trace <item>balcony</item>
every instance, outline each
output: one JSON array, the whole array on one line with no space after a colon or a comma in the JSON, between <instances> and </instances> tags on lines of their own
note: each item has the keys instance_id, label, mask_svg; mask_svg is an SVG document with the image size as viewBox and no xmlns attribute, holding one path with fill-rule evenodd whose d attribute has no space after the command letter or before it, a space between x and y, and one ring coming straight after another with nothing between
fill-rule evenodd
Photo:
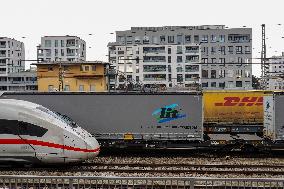
<instances>
[{"instance_id":1,"label":"balcony","mask_svg":"<svg viewBox=\"0 0 284 189\"><path fill-rule=\"evenodd\" d=\"M144 62L166 62L166 57L164 56L144 56L143 61Z\"/></svg>"},{"instance_id":2,"label":"balcony","mask_svg":"<svg viewBox=\"0 0 284 189\"><path fill-rule=\"evenodd\" d=\"M67 43L66 46L67 47L75 47L76 45L71 43Z\"/></svg>"},{"instance_id":3,"label":"balcony","mask_svg":"<svg viewBox=\"0 0 284 189\"><path fill-rule=\"evenodd\" d=\"M75 56L75 53L67 53L67 56Z\"/></svg>"},{"instance_id":4,"label":"balcony","mask_svg":"<svg viewBox=\"0 0 284 189\"><path fill-rule=\"evenodd\" d=\"M0 54L0 57L6 57L6 54Z\"/></svg>"},{"instance_id":5,"label":"balcony","mask_svg":"<svg viewBox=\"0 0 284 189\"><path fill-rule=\"evenodd\" d=\"M6 45L0 45L0 48L6 48Z\"/></svg>"}]
</instances>

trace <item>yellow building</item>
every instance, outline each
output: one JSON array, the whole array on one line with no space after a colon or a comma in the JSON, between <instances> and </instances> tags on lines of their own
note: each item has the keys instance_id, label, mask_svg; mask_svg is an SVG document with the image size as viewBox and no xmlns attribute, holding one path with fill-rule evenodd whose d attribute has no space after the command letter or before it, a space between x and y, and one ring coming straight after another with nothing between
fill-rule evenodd
<instances>
[{"instance_id":1,"label":"yellow building","mask_svg":"<svg viewBox=\"0 0 284 189\"><path fill-rule=\"evenodd\" d=\"M84 91L88 92L89 91L101 92L107 90L107 78L105 73L108 63L103 62L99 61L87 61L85 62L47 62L32 64L37 66L38 91L42 92L55 91Z\"/></svg>"}]
</instances>

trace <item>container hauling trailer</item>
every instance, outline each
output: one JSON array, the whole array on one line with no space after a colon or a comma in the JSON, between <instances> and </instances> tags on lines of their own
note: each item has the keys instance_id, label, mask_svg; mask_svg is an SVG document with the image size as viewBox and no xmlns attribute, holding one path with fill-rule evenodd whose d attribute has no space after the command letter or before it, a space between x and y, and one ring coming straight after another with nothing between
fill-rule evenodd
<instances>
[{"instance_id":1,"label":"container hauling trailer","mask_svg":"<svg viewBox=\"0 0 284 189\"><path fill-rule=\"evenodd\" d=\"M1 94L1 98L8 98L24 100L40 104L52 110L68 116L80 125L84 126L87 131L94 135L103 146L117 146L130 145L146 147L148 146L163 147L167 147L179 145L189 145L193 147L199 144L203 141L203 101L202 94L194 92L190 93L144 93L140 94L134 93L58 93L8 93Z\"/></svg>"}]
</instances>

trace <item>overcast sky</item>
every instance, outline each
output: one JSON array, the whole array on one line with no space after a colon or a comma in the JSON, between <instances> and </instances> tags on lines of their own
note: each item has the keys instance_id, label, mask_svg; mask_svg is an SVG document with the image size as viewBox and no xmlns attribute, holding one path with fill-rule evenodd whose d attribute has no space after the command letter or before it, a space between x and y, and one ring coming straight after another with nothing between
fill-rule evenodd
<instances>
[{"instance_id":1,"label":"overcast sky","mask_svg":"<svg viewBox=\"0 0 284 189\"><path fill-rule=\"evenodd\" d=\"M1 9L0 10L0 36L10 37L24 42L26 47L26 59L36 59L36 47L40 42L40 37L46 35L76 35L84 39L87 43L87 60L102 60L107 61L107 43L115 40L115 36L110 34L118 30L123 30L130 29L131 26L153 26L176 25L203 25L216 24L225 25L231 27L240 27L245 26L253 28L253 57L260 57L261 43L261 24L266 24L267 42L268 56L275 55L280 55L284 48L284 15L284 0L178 0L0 0ZM260 75L260 66L253 66L253 74ZM90 33L94 34L91 36L87 35Z\"/></svg>"}]
</instances>

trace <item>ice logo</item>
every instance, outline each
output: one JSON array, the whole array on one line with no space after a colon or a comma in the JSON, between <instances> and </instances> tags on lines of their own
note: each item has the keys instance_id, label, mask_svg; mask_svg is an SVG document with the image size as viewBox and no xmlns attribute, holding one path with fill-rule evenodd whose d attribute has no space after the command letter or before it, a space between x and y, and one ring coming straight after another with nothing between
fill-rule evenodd
<instances>
[{"instance_id":1,"label":"ice logo","mask_svg":"<svg viewBox=\"0 0 284 189\"><path fill-rule=\"evenodd\" d=\"M186 114L179 114L179 112L176 108L178 107L178 104L170 104L172 105L168 105L159 109L155 110L152 114L156 119L158 123L163 123L186 117Z\"/></svg>"}]
</instances>

